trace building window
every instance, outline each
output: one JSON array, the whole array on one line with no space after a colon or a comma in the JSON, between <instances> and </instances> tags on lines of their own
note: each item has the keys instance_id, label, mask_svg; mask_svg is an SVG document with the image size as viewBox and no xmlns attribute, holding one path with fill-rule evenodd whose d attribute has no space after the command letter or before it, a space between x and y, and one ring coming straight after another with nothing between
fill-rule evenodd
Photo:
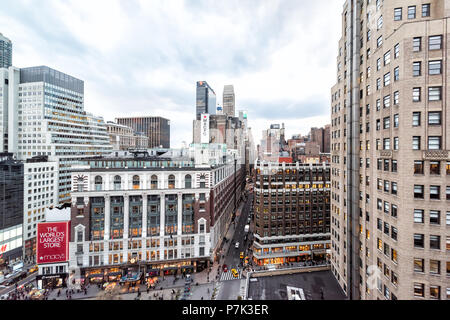
<instances>
[{"instance_id":1,"label":"building window","mask_svg":"<svg viewBox=\"0 0 450 320\"><path fill-rule=\"evenodd\" d=\"M100 176L96 176L94 180L95 188L96 191L101 191L102 189L102 177Z\"/></svg>"},{"instance_id":2,"label":"building window","mask_svg":"<svg viewBox=\"0 0 450 320\"><path fill-rule=\"evenodd\" d=\"M388 95L384 97L383 100L383 107L386 108L390 107L390 95Z\"/></svg>"},{"instance_id":3,"label":"building window","mask_svg":"<svg viewBox=\"0 0 450 320\"><path fill-rule=\"evenodd\" d=\"M377 21L377 30L380 30L382 28L383 24L383 16L380 16Z\"/></svg>"},{"instance_id":4,"label":"building window","mask_svg":"<svg viewBox=\"0 0 450 320\"><path fill-rule=\"evenodd\" d=\"M395 8L394 11L394 21L401 21L402 19L402 8Z\"/></svg>"},{"instance_id":5,"label":"building window","mask_svg":"<svg viewBox=\"0 0 450 320\"><path fill-rule=\"evenodd\" d=\"M413 77L416 77L421 75L421 62L413 62Z\"/></svg>"},{"instance_id":6,"label":"building window","mask_svg":"<svg viewBox=\"0 0 450 320\"><path fill-rule=\"evenodd\" d=\"M419 272L423 273L424 271L424 259L418 258L414 258L414 272Z\"/></svg>"},{"instance_id":7,"label":"building window","mask_svg":"<svg viewBox=\"0 0 450 320\"><path fill-rule=\"evenodd\" d=\"M440 161L430 161L430 174L435 175L440 175Z\"/></svg>"},{"instance_id":8,"label":"building window","mask_svg":"<svg viewBox=\"0 0 450 320\"><path fill-rule=\"evenodd\" d=\"M414 185L414 198L417 199L423 199L424 197L424 186L422 185Z\"/></svg>"},{"instance_id":9,"label":"building window","mask_svg":"<svg viewBox=\"0 0 450 320\"><path fill-rule=\"evenodd\" d=\"M413 102L420 102L421 100L421 88L413 88Z\"/></svg>"},{"instance_id":10,"label":"building window","mask_svg":"<svg viewBox=\"0 0 450 320\"><path fill-rule=\"evenodd\" d=\"M120 190L121 188L121 177L117 175L114 178L113 182L114 186L114 190Z\"/></svg>"},{"instance_id":11,"label":"building window","mask_svg":"<svg viewBox=\"0 0 450 320\"><path fill-rule=\"evenodd\" d=\"M430 4L423 4L422 7L422 17L430 17Z\"/></svg>"},{"instance_id":12,"label":"building window","mask_svg":"<svg viewBox=\"0 0 450 320\"><path fill-rule=\"evenodd\" d=\"M418 209L414 209L414 223L424 223L424 210Z\"/></svg>"},{"instance_id":13,"label":"building window","mask_svg":"<svg viewBox=\"0 0 450 320\"><path fill-rule=\"evenodd\" d=\"M412 126L420 126L420 124L421 112L413 112L412 117Z\"/></svg>"},{"instance_id":14,"label":"building window","mask_svg":"<svg viewBox=\"0 0 450 320\"><path fill-rule=\"evenodd\" d=\"M383 129L389 129L390 127L390 117L385 117L383 120Z\"/></svg>"},{"instance_id":15,"label":"building window","mask_svg":"<svg viewBox=\"0 0 450 320\"><path fill-rule=\"evenodd\" d=\"M185 178L185 187L186 189L190 189L192 186L192 179L191 175L186 175Z\"/></svg>"},{"instance_id":16,"label":"building window","mask_svg":"<svg viewBox=\"0 0 450 320\"><path fill-rule=\"evenodd\" d=\"M429 112L428 115L428 124L431 125L441 125L441 113L440 111L438 112Z\"/></svg>"},{"instance_id":17,"label":"building window","mask_svg":"<svg viewBox=\"0 0 450 320\"><path fill-rule=\"evenodd\" d=\"M394 81L399 81L399 67L396 67L394 70Z\"/></svg>"},{"instance_id":18,"label":"building window","mask_svg":"<svg viewBox=\"0 0 450 320\"><path fill-rule=\"evenodd\" d=\"M440 198L440 186L430 186L430 199L435 199L439 200Z\"/></svg>"},{"instance_id":19,"label":"building window","mask_svg":"<svg viewBox=\"0 0 450 320\"><path fill-rule=\"evenodd\" d=\"M158 187L158 177L156 175L152 175L151 178L151 189L157 189Z\"/></svg>"},{"instance_id":20,"label":"building window","mask_svg":"<svg viewBox=\"0 0 450 320\"><path fill-rule=\"evenodd\" d=\"M442 74L442 62L441 60L437 60L435 61L429 61L429 75L438 75Z\"/></svg>"},{"instance_id":21,"label":"building window","mask_svg":"<svg viewBox=\"0 0 450 320\"><path fill-rule=\"evenodd\" d=\"M439 225L440 225L440 211L435 210L431 210L430 213L430 224Z\"/></svg>"},{"instance_id":22,"label":"building window","mask_svg":"<svg viewBox=\"0 0 450 320\"><path fill-rule=\"evenodd\" d=\"M396 204L395 206L394 203L391 207L391 216L395 218L397 217L398 208Z\"/></svg>"},{"instance_id":23,"label":"building window","mask_svg":"<svg viewBox=\"0 0 450 320\"><path fill-rule=\"evenodd\" d=\"M440 300L440 286L430 286L430 299L439 300Z\"/></svg>"},{"instance_id":24,"label":"building window","mask_svg":"<svg viewBox=\"0 0 450 320\"><path fill-rule=\"evenodd\" d=\"M415 150L420 150L420 136L413 136L412 139L413 139L412 144L412 149Z\"/></svg>"},{"instance_id":25,"label":"building window","mask_svg":"<svg viewBox=\"0 0 450 320\"><path fill-rule=\"evenodd\" d=\"M394 93L394 105L398 105L399 103L399 93L400 92L396 91Z\"/></svg>"},{"instance_id":26,"label":"building window","mask_svg":"<svg viewBox=\"0 0 450 320\"><path fill-rule=\"evenodd\" d=\"M389 64L390 64L391 59L390 52L391 51L389 51L385 53L384 56L384 64L385 66Z\"/></svg>"},{"instance_id":27,"label":"building window","mask_svg":"<svg viewBox=\"0 0 450 320\"><path fill-rule=\"evenodd\" d=\"M132 185L133 189L139 189L140 185L140 179L138 175L134 175L132 179Z\"/></svg>"},{"instance_id":28,"label":"building window","mask_svg":"<svg viewBox=\"0 0 450 320\"><path fill-rule=\"evenodd\" d=\"M428 138L428 149L431 150L440 150L441 148L441 137L439 136L432 136Z\"/></svg>"},{"instance_id":29,"label":"building window","mask_svg":"<svg viewBox=\"0 0 450 320\"><path fill-rule=\"evenodd\" d=\"M386 86L390 85L390 78L391 80L390 76L390 72L389 72L385 74L384 77L384 86Z\"/></svg>"},{"instance_id":30,"label":"building window","mask_svg":"<svg viewBox=\"0 0 450 320\"><path fill-rule=\"evenodd\" d=\"M416 17L416 6L409 6L408 9L408 19L415 19Z\"/></svg>"},{"instance_id":31,"label":"building window","mask_svg":"<svg viewBox=\"0 0 450 320\"><path fill-rule=\"evenodd\" d=\"M168 180L168 188L171 189L175 189L175 176L173 175L169 175Z\"/></svg>"},{"instance_id":32,"label":"building window","mask_svg":"<svg viewBox=\"0 0 450 320\"><path fill-rule=\"evenodd\" d=\"M440 236L436 235L430 235L430 249L440 249Z\"/></svg>"},{"instance_id":33,"label":"building window","mask_svg":"<svg viewBox=\"0 0 450 320\"><path fill-rule=\"evenodd\" d=\"M392 189L391 193L395 195L397 195L398 191L397 187L398 189L398 187L396 182L392 182L391 185L392 186L391 191Z\"/></svg>"},{"instance_id":34,"label":"building window","mask_svg":"<svg viewBox=\"0 0 450 320\"><path fill-rule=\"evenodd\" d=\"M421 37L417 37L413 38L413 52L417 52L421 51Z\"/></svg>"},{"instance_id":35,"label":"building window","mask_svg":"<svg viewBox=\"0 0 450 320\"><path fill-rule=\"evenodd\" d=\"M394 117L394 128L398 128L399 126L399 114L395 114Z\"/></svg>"},{"instance_id":36,"label":"building window","mask_svg":"<svg viewBox=\"0 0 450 320\"><path fill-rule=\"evenodd\" d=\"M394 57L395 59L399 57L400 49L400 45L398 44L397 43L394 47Z\"/></svg>"},{"instance_id":37,"label":"building window","mask_svg":"<svg viewBox=\"0 0 450 320\"><path fill-rule=\"evenodd\" d=\"M421 283L414 283L414 296L417 297L424 297L425 285Z\"/></svg>"},{"instance_id":38,"label":"building window","mask_svg":"<svg viewBox=\"0 0 450 320\"><path fill-rule=\"evenodd\" d=\"M438 35L436 36L430 36L429 39L429 50L438 50L442 49L442 35Z\"/></svg>"},{"instance_id":39,"label":"building window","mask_svg":"<svg viewBox=\"0 0 450 320\"><path fill-rule=\"evenodd\" d=\"M414 247L417 248L424 248L424 235L422 234L414 234Z\"/></svg>"}]
</instances>

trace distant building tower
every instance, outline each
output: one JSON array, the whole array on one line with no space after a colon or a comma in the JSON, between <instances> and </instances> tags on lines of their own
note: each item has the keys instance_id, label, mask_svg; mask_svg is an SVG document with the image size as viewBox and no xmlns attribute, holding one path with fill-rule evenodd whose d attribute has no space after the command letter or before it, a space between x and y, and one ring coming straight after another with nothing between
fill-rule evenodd
<instances>
[{"instance_id":1,"label":"distant building tower","mask_svg":"<svg viewBox=\"0 0 450 320\"><path fill-rule=\"evenodd\" d=\"M234 89L233 85L226 85L224 86L223 97L223 113L229 116L235 117L235 96Z\"/></svg>"},{"instance_id":2,"label":"distant building tower","mask_svg":"<svg viewBox=\"0 0 450 320\"><path fill-rule=\"evenodd\" d=\"M208 84L206 81L197 81L196 102L196 119L200 121L200 116L205 113L210 114L216 114L216 95L214 91Z\"/></svg>"},{"instance_id":3,"label":"distant building tower","mask_svg":"<svg viewBox=\"0 0 450 320\"><path fill-rule=\"evenodd\" d=\"M0 68L9 68L12 64L12 43L8 38L4 37L2 33L0 33Z\"/></svg>"},{"instance_id":4,"label":"distant building tower","mask_svg":"<svg viewBox=\"0 0 450 320\"><path fill-rule=\"evenodd\" d=\"M136 132L140 133L148 137L148 148L155 148L159 147L166 148L170 148L170 120L165 118L159 117L147 117L142 117L116 118L116 123L132 128Z\"/></svg>"}]
</instances>

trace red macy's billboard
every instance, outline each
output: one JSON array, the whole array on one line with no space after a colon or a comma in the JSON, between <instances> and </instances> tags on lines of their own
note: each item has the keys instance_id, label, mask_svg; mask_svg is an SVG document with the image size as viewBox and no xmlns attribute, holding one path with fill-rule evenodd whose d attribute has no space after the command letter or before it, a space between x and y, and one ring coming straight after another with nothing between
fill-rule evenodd
<instances>
[{"instance_id":1,"label":"red macy's billboard","mask_svg":"<svg viewBox=\"0 0 450 320\"><path fill-rule=\"evenodd\" d=\"M69 260L69 243L70 221L65 222L58 222L38 223L37 234L37 250L36 254L37 260L37 264L55 263L60 262L65 262Z\"/></svg>"}]
</instances>

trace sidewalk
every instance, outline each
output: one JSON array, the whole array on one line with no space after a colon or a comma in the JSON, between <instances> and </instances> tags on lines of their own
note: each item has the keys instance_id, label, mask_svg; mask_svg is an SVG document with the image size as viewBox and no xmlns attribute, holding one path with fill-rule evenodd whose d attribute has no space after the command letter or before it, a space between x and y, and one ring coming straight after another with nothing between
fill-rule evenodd
<instances>
[{"instance_id":1,"label":"sidewalk","mask_svg":"<svg viewBox=\"0 0 450 320\"><path fill-rule=\"evenodd\" d=\"M224 261L229 249L232 244L232 239L234 235L235 229L235 224L231 223L227 231L225 236L228 240L228 242L223 244L221 251L222 254L218 263L216 260L210 267L210 270L204 270L200 272L193 274L194 283L205 284L209 283L212 281L218 281L222 272L221 268L220 268ZM236 212L236 216L235 221L240 217L242 210L244 206L245 202L243 200L240 204Z\"/></svg>"}]
</instances>

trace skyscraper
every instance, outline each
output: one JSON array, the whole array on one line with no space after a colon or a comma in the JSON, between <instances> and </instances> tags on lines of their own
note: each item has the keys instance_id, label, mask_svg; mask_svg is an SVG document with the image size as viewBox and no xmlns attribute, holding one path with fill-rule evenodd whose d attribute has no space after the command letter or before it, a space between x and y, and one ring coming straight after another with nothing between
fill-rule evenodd
<instances>
[{"instance_id":1,"label":"skyscraper","mask_svg":"<svg viewBox=\"0 0 450 320\"><path fill-rule=\"evenodd\" d=\"M162 148L170 148L170 120L160 117L132 117L128 118L116 118L116 122L121 125L127 126L133 129L136 133L140 133L146 135L149 139L148 144L148 148L153 148L162 146Z\"/></svg>"},{"instance_id":2,"label":"skyscraper","mask_svg":"<svg viewBox=\"0 0 450 320\"><path fill-rule=\"evenodd\" d=\"M9 68L12 64L12 44L11 40L7 38L1 33L0 34L0 68Z\"/></svg>"},{"instance_id":3,"label":"skyscraper","mask_svg":"<svg viewBox=\"0 0 450 320\"><path fill-rule=\"evenodd\" d=\"M235 117L235 96L234 89L233 85L226 85L224 86L223 97L223 113L229 116Z\"/></svg>"},{"instance_id":4,"label":"skyscraper","mask_svg":"<svg viewBox=\"0 0 450 320\"><path fill-rule=\"evenodd\" d=\"M8 85L4 86L8 91L7 106L3 105L3 111L7 110L8 116L7 131L3 130L4 138L0 143L3 149L16 154L18 159L24 160L37 156L49 156L54 161L58 161L59 169L59 202L63 203L70 199L71 182L70 168L81 157L102 155L112 150L103 118L95 116L84 111L84 82L71 76L45 66L22 68L10 67L7 73L0 74L0 78L7 79ZM7 141L7 150L4 142Z\"/></svg>"},{"instance_id":5,"label":"skyscraper","mask_svg":"<svg viewBox=\"0 0 450 320\"><path fill-rule=\"evenodd\" d=\"M332 193L331 197L332 243L332 272L350 299L447 299L450 286L448 279L450 267L449 255L450 235L448 230L450 215L450 137L448 132L450 112L446 99L449 77L445 68L449 35L447 25L450 9L449 1L431 0L426 3L419 1L348 1L344 5L342 17L342 33L337 60L337 83L332 89L331 119Z\"/></svg>"},{"instance_id":6,"label":"skyscraper","mask_svg":"<svg viewBox=\"0 0 450 320\"><path fill-rule=\"evenodd\" d=\"M201 114L205 113L212 114L216 114L216 95L214 91L208 84L206 81L197 81L196 102L196 119L200 121Z\"/></svg>"}]
</instances>

